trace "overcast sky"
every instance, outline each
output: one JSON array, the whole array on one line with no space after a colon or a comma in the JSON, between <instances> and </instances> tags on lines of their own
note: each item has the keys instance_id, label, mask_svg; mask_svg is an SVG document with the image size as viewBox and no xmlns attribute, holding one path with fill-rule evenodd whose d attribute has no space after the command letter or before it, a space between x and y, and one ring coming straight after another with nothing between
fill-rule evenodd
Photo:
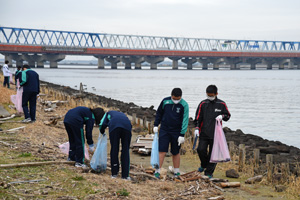
<instances>
[{"instance_id":1,"label":"overcast sky","mask_svg":"<svg viewBox=\"0 0 300 200\"><path fill-rule=\"evenodd\" d=\"M300 41L300 0L147 0L79 0L0 0L1 9L0 16L0 26L75 31L107 33L148 35L204 38L245 39L280 40Z\"/></svg>"}]
</instances>

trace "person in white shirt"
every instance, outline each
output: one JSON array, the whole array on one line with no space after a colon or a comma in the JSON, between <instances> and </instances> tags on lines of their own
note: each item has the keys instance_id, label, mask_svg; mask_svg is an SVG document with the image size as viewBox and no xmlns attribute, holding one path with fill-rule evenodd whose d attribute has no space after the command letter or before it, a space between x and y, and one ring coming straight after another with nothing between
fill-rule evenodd
<instances>
[{"instance_id":1,"label":"person in white shirt","mask_svg":"<svg viewBox=\"0 0 300 200\"><path fill-rule=\"evenodd\" d=\"M9 78L10 80L10 75L11 73L8 66L9 62L9 61L6 60L4 65L3 66L2 70L3 72L4 80L3 85L5 88L6 84L9 89L10 87L10 82Z\"/></svg>"}]
</instances>

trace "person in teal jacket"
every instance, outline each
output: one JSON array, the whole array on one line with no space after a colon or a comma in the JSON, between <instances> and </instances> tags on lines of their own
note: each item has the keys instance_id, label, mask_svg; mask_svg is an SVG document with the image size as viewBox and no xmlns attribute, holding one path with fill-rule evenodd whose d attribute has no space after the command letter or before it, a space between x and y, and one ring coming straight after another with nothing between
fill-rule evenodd
<instances>
[{"instance_id":1,"label":"person in teal jacket","mask_svg":"<svg viewBox=\"0 0 300 200\"><path fill-rule=\"evenodd\" d=\"M180 166L180 156L179 151L182 143L184 143L184 136L188 126L189 116L189 108L188 104L182 97L182 90L179 88L174 88L171 93L171 96L163 99L158 108L156 114L156 118L154 124L154 130L153 128L154 133L158 132L158 127L160 123L159 142L159 157L160 167L161 169L166 154L169 148L169 144L171 144L171 149L172 157L174 168L174 174L177 178L180 174L179 168ZM155 176L160 179L160 169L156 169Z\"/></svg>"}]
</instances>

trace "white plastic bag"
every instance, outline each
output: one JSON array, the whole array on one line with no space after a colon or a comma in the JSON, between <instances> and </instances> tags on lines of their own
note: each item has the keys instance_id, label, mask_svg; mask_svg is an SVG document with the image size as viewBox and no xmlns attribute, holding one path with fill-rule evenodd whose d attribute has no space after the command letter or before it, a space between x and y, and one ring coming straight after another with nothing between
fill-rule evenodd
<instances>
[{"instance_id":1,"label":"white plastic bag","mask_svg":"<svg viewBox=\"0 0 300 200\"><path fill-rule=\"evenodd\" d=\"M102 172L106 170L107 166L107 135L105 134L100 134L98 140L96 149L93 155L90 163L91 167L91 168L97 172Z\"/></svg>"}]
</instances>

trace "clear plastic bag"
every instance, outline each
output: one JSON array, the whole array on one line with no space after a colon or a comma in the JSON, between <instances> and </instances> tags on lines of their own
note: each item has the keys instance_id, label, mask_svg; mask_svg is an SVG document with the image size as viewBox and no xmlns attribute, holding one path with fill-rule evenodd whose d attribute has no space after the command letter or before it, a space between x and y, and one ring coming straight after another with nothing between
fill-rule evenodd
<instances>
[{"instance_id":1,"label":"clear plastic bag","mask_svg":"<svg viewBox=\"0 0 300 200\"><path fill-rule=\"evenodd\" d=\"M107 166L107 135L105 134L100 134L98 140L96 149L93 155L90 163L91 167L91 168L97 172L102 172L106 170Z\"/></svg>"},{"instance_id":2,"label":"clear plastic bag","mask_svg":"<svg viewBox=\"0 0 300 200\"><path fill-rule=\"evenodd\" d=\"M18 89L17 88L17 92L16 95L11 95L11 100L14 105L15 105L16 109L19 113L23 113L22 103L22 99L23 89L22 87ZM17 80L17 85L19 85L19 80Z\"/></svg>"},{"instance_id":3,"label":"clear plastic bag","mask_svg":"<svg viewBox=\"0 0 300 200\"><path fill-rule=\"evenodd\" d=\"M67 154L68 156L69 152L69 142L65 142L67 143L64 143L60 145L59 146L60 149L62 153ZM89 160L90 159L89 156L88 150L86 146L85 147L85 159Z\"/></svg>"},{"instance_id":4,"label":"clear plastic bag","mask_svg":"<svg viewBox=\"0 0 300 200\"><path fill-rule=\"evenodd\" d=\"M213 146L210 161L211 163L226 162L230 161L230 155L227 144L226 140L222 127L221 122L218 120L216 120L215 129Z\"/></svg>"},{"instance_id":5,"label":"clear plastic bag","mask_svg":"<svg viewBox=\"0 0 300 200\"><path fill-rule=\"evenodd\" d=\"M159 147L158 149L159 145L158 138L158 133L155 133L154 138L152 143L151 158L150 164L151 164L153 168L158 169L159 169Z\"/></svg>"}]
</instances>

